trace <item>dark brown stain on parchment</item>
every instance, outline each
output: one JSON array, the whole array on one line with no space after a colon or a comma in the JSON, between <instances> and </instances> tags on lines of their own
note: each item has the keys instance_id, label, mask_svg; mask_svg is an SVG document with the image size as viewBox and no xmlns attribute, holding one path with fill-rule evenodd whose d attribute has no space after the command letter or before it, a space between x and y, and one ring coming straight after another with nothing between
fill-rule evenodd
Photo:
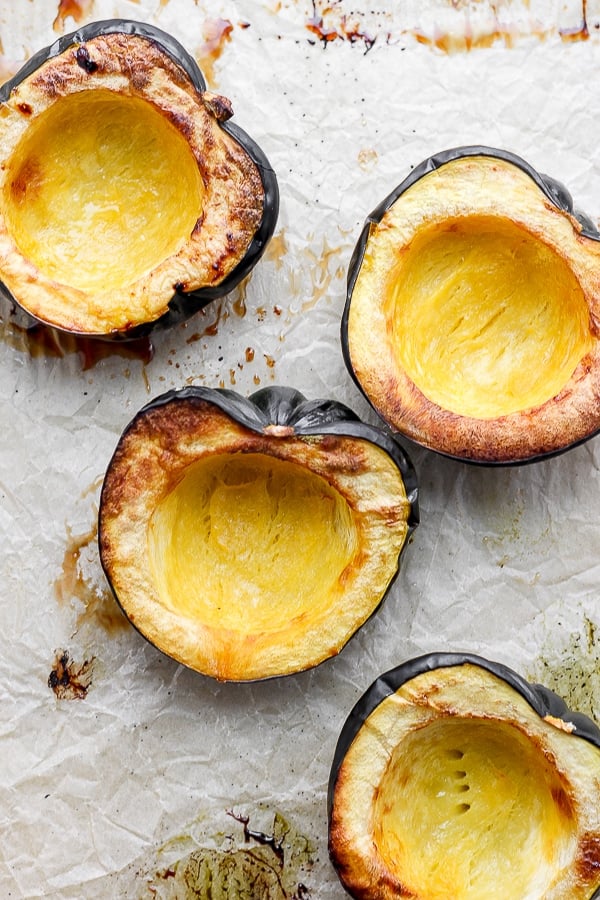
<instances>
[{"instance_id":1,"label":"dark brown stain on parchment","mask_svg":"<svg viewBox=\"0 0 600 900\"><path fill-rule=\"evenodd\" d=\"M84 699L92 682L93 668L95 660L93 656L78 663L71 659L69 652L61 649L56 651L54 662L48 678L48 685L53 691L58 699L65 700Z\"/></svg>"},{"instance_id":2,"label":"dark brown stain on parchment","mask_svg":"<svg viewBox=\"0 0 600 900\"><path fill-rule=\"evenodd\" d=\"M373 11L361 11L341 0L312 0L312 14L305 19L305 27L310 33L309 43L320 43L323 47L342 42L360 45L366 54L375 44L397 43L408 38L449 54L487 48L499 43L510 49L520 38L533 37L543 40L557 34L565 43L588 39L589 33L587 2L582 0L579 20L575 26L563 27L559 24L545 27L533 21L530 27L505 23L503 13L510 13L510 3L501 1L488 3L493 17L493 27L475 33L469 20L469 13L473 5L473 0L447 0L446 7L464 15L463 27L454 29L451 34L440 29L431 34L426 34L417 27L394 31L390 30L390 19L385 10ZM394 8L390 1L389 12Z\"/></svg>"},{"instance_id":3,"label":"dark brown stain on parchment","mask_svg":"<svg viewBox=\"0 0 600 900\"><path fill-rule=\"evenodd\" d=\"M49 358L60 359L77 355L82 371L88 371L102 360L114 356L130 360L140 361L144 366L150 363L154 355L154 347L150 337L145 337L122 341L103 340L67 333L41 323L30 322L26 324L16 321L10 314L6 315L0 310L0 338L7 345L34 358Z\"/></svg>"},{"instance_id":4,"label":"dark brown stain on parchment","mask_svg":"<svg viewBox=\"0 0 600 900\"><path fill-rule=\"evenodd\" d=\"M339 40L355 44L361 44L366 54L376 42L376 36L362 28L359 20L353 14L348 16L342 15L335 25L327 23L326 16L336 4L312 0L312 15L306 20L306 28L324 46Z\"/></svg>"},{"instance_id":5,"label":"dark brown stain on parchment","mask_svg":"<svg viewBox=\"0 0 600 900\"><path fill-rule=\"evenodd\" d=\"M105 632L112 634L127 629L129 624L127 619L116 602L108 587L100 590L84 576L81 566L81 557L85 550L97 541L97 522L85 533L75 534L67 527L67 540L60 574L54 583L54 594L59 603L66 605L76 598L82 605L77 617L76 626L77 630L85 624L101 627Z\"/></svg>"},{"instance_id":6,"label":"dark brown stain on parchment","mask_svg":"<svg viewBox=\"0 0 600 900\"><path fill-rule=\"evenodd\" d=\"M65 30L65 22L67 18L71 18L78 24L88 17L93 8L93 0L59 0L56 16L53 23L54 32L61 33Z\"/></svg>"},{"instance_id":7,"label":"dark brown stain on parchment","mask_svg":"<svg viewBox=\"0 0 600 900\"><path fill-rule=\"evenodd\" d=\"M230 41L234 26L230 20L222 18L209 18L204 21L202 31L203 42L196 53L196 59L209 86L215 84L215 64L220 57L226 45Z\"/></svg>"}]
</instances>

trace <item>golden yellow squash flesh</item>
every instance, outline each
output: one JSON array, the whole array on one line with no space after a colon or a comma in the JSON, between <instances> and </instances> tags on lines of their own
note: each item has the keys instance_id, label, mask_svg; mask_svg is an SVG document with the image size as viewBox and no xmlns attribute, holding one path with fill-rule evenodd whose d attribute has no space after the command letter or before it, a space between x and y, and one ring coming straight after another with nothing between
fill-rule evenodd
<instances>
[{"instance_id":1,"label":"golden yellow squash flesh","mask_svg":"<svg viewBox=\"0 0 600 900\"><path fill-rule=\"evenodd\" d=\"M576 211L566 190L511 153L481 146L448 151L421 163L367 219L350 265L347 300L342 323L342 344L347 367L368 400L391 428L425 447L451 457L487 464L523 463L556 454L596 434L600 428L600 342L600 233L590 220Z\"/></svg>"},{"instance_id":2,"label":"golden yellow squash flesh","mask_svg":"<svg viewBox=\"0 0 600 900\"><path fill-rule=\"evenodd\" d=\"M432 403L458 415L484 419L507 415L544 404L558 394L593 345L588 309L582 288L563 258L549 247L509 221L499 221L489 217L467 216L424 229L402 254L386 285L385 315L391 324L390 336L398 364Z\"/></svg>"},{"instance_id":3,"label":"golden yellow squash flesh","mask_svg":"<svg viewBox=\"0 0 600 900\"><path fill-rule=\"evenodd\" d=\"M348 894L362 900L391 900L402 896L414 900L478 900L507 897L523 900L589 900L600 887L600 730L587 718L569 712L559 698L539 686L531 686L508 668L471 655L433 654L409 662L384 675L368 690L348 719L338 743L330 783L330 855Z\"/></svg>"},{"instance_id":4,"label":"golden yellow squash flesh","mask_svg":"<svg viewBox=\"0 0 600 900\"><path fill-rule=\"evenodd\" d=\"M314 597L320 597L318 614L325 620L340 602L360 545L360 529L345 498L321 477L302 466L262 454L249 453L241 456L226 453L192 464L175 487L160 501L148 525L149 563L160 601L171 610L212 627L231 629L249 635L257 631L266 634L294 626L301 628L303 621L315 616Z\"/></svg>"},{"instance_id":5,"label":"golden yellow squash flesh","mask_svg":"<svg viewBox=\"0 0 600 900\"><path fill-rule=\"evenodd\" d=\"M556 772L540 753L539 747L517 728L505 723L454 718L442 719L412 733L394 750L381 780L373 808L375 843L385 865L397 878L430 900L469 900L495 897L499 885L509 886L515 897L543 897L550 884L552 870L572 857L576 844L573 809Z\"/></svg>"},{"instance_id":6,"label":"golden yellow squash flesh","mask_svg":"<svg viewBox=\"0 0 600 900\"><path fill-rule=\"evenodd\" d=\"M3 205L8 229L20 252L45 276L83 291L126 288L181 249L186 235L191 234L202 211L204 189L198 166L187 141L179 131L147 101L100 89L68 95L48 107L25 133L11 157L4 187Z\"/></svg>"},{"instance_id":7,"label":"golden yellow squash flesh","mask_svg":"<svg viewBox=\"0 0 600 900\"><path fill-rule=\"evenodd\" d=\"M67 331L100 338L136 338L158 325L171 325L188 317L212 299L231 290L253 269L272 235L278 212L277 180L265 156L245 132L228 123L233 111L227 99L207 91L203 76L193 58L169 35L146 23L115 19L90 23L33 56L13 78L0 87L0 282L19 306L41 323Z\"/></svg>"},{"instance_id":8,"label":"golden yellow squash flesh","mask_svg":"<svg viewBox=\"0 0 600 900\"><path fill-rule=\"evenodd\" d=\"M99 514L100 559L116 598L133 625L155 646L192 669L220 680L247 681L284 675L310 668L337 654L380 604L398 572L400 554L418 520L417 489L413 468L399 445L380 430L361 422L345 407L332 401L308 401L294 389L272 386L246 399L232 392L192 387L164 395L141 410L121 437L104 479Z\"/></svg>"}]
</instances>

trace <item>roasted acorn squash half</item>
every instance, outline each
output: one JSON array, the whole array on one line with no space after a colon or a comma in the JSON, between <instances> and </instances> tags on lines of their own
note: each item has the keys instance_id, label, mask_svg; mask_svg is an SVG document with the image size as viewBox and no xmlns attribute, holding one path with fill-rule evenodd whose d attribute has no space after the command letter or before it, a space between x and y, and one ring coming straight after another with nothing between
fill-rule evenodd
<instances>
[{"instance_id":1,"label":"roasted acorn squash half","mask_svg":"<svg viewBox=\"0 0 600 900\"><path fill-rule=\"evenodd\" d=\"M589 900L600 895L600 730L587 716L570 712L559 697L541 685L532 685L508 667L470 654L438 653L416 658L383 675L363 695L345 723L335 753L329 788L329 847L332 861L348 893L362 900L389 900L403 896L415 900L489 900L506 897L521 900Z\"/></svg>"},{"instance_id":2,"label":"roasted acorn squash half","mask_svg":"<svg viewBox=\"0 0 600 900\"><path fill-rule=\"evenodd\" d=\"M165 394L143 408L122 435L104 478L99 511L100 560L116 598L133 625L155 646L188 667L220 680L249 681L305 670L336 654L377 608L397 573L401 551L418 520L416 477L412 465L398 444L381 430L360 421L346 406L329 400L308 401L293 388L271 386L247 398L228 390L190 387Z\"/></svg>"},{"instance_id":3,"label":"roasted acorn squash half","mask_svg":"<svg viewBox=\"0 0 600 900\"><path fill-rule=\"evenodd\" d=\"M600 313L600 235L588 217L574 209L571 197L562 184L537 172L521 158L502 150L476 146L452 149L425 160L369 215L349 267L347 300L342 323L342 343L347 367L369 401L391 427L421 445L451 457L488 464L523 463L556 454L596 434L600 427L600 344L597 336Z\"/></svg>"},{"instance_id":4,"label":"roasted acorn squash half","mask_svg":"<svg viewBox=\"0 0 600 900\"><path fill-rule=\"evenodd\" d=\"M16 76L0 87L0 277L5 293L39 321L69 332L104 337L139 337L158 323L168 326L189 315L215 297L230 291L255 265L274 230L279 205L276 177L261 149L244 132L228 121L233 113L228 99L209 92L195 60L169 35L148 24L123 20L90 23L33 56Z\"/></svg>"}]
</instances>

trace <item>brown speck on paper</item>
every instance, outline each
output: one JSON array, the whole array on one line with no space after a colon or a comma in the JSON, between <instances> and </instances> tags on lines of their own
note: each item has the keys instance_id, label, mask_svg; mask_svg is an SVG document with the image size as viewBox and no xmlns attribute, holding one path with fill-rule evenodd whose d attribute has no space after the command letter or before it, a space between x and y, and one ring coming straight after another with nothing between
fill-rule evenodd
<instances>
[{"instance_id":1,"label":"brown speck on paper","mask_svg":"<svg viewBox=\"0 0 600 900\"><path fill-rule=\"evenodd\" d=\"M52 669L48 678L48 685L53 691L58 699L63 700L84 699L91 685L95 656L80 663L75 663L67 650L57 650Z\"/></svg>"}]
</instances>

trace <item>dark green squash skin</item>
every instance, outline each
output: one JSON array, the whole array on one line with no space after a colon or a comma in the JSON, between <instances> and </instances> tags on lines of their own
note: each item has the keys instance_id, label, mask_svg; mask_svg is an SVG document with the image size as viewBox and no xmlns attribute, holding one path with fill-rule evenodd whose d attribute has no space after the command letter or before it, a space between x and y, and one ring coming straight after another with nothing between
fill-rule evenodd
<instances>
[{"instance_id":1,"label":"dark green squash skin","mask_svg":"<svg viewBox=\"0 0 600 900\"><path fill-rule=\"evenodd\" d=\"M295 437L326 436L348 437L370 442L386 452L401 473L410 508L407 522L408 530L399 555L399 563L412 534L420 522L418 478L416 471L410 459L399 443L385 431L362 421L350 408L339 402L325 399L307 400L300 391L287 386L273 385L261 389L247 397L228 389L191 386L167 392L155 398L141 408L123 431L107 469L108 471L123 439L140 418L156 408L191 401L200 404L209 403L249 430L262 435L272 425L292 428ZM102 514L104 485L100 497L98 520L98 542L100 561L109 586L116 601L125 614L102 559ZM398 575L400 564L380 601L369 617L373 617L382 605ZM132 621L132 625L148 641L147 637Z\"/></svg>"},{"instance_id":2,"label":"dark green squash skin","mask_svg":"<svg viewBox=\"0 0 600 900\"><path fill-rule=\"evenodd\" d=\"M189 292L177 291L170 302L168 311L154 321L135 326L128 330L98 335L84 335L104 340L131 340L145 337L152 331L169 328L186 320L213 300L230 293L252 270L263 254L276 226L279 209L279 191L276 175L263 151L247 133L230 121L219 122L220 127L235 139L259 170L264 192L263 215L260 224L242 260L219 284ZM38 69L43 63L66 52L69 48L105 34L120 33L139 36L155 42L184 72L198 93L206 92L207 86L204 77L196 61L175 38L155 26L141 22L119 19L108 19L87 24L72 32L61 37L51 45L35 53L12 78L0 86L0 104L7 101L13 89ZM0 290L11 303L20 306L19 302L0 281ZM32 320L37 320L28 310L23 310Z\"/></svg>"},{"instance_id":3,"label":"dark green squash skin","mask_svg":"<svg viewBox=\"0 0 600 900\"><path fill-rule=\"evenodd\" d=\"M350 356L348 333L348 324L353 291L360 271L370 235L371 226L380 222L385 214L403 194L420 179L450 162L463 157L483 156L497 158L512 164L526 173L552 203L558 208L572 215L581 225L581 235L595 241L600 241L600 232L589 217L574 206L572 196L563 183L545 174L540 173L521 157L509 151L482 145L466 145L442 151L427 158L414 168L410 173L367 217L353 251L348 268L346 299L341 321L341 345L343 358L347 369L355 384L375 412L380 413L364 390L354 371ZM494 467L519 466L554 457L587 441L599 432L595 432L578 441L569 444L557 450L530 458L507 461L479 460L451 455L438 449L431 452L475 466ZM404 439L413 444L417 443L403 434Z\"/></svg>"},{"instance_id":4,"label":"dark green squash skin","mask_svg":"<svg viewBox=\"0 0 600 900\"><path fill-rule=\"evenodd\" d=\"M600 749L600 729L593 720L584 714L570 710L564 700L545 686L531 683L509 667L474 654L453 652L434 652L411 659L379 676L370 686L353 707L341 730L335 750L328 785L327 808L329 825L331 820L335 787L340 766L354 739L369 716L385 698L393 694L405 683L423 673L446 667L470 664L483 668L504 681L522 696L540 717L551 716L562 720L573 726L572 736L586 740ZM599 888L591 895L590 900L600 900Z\"/></svg>"}]
</instances>

